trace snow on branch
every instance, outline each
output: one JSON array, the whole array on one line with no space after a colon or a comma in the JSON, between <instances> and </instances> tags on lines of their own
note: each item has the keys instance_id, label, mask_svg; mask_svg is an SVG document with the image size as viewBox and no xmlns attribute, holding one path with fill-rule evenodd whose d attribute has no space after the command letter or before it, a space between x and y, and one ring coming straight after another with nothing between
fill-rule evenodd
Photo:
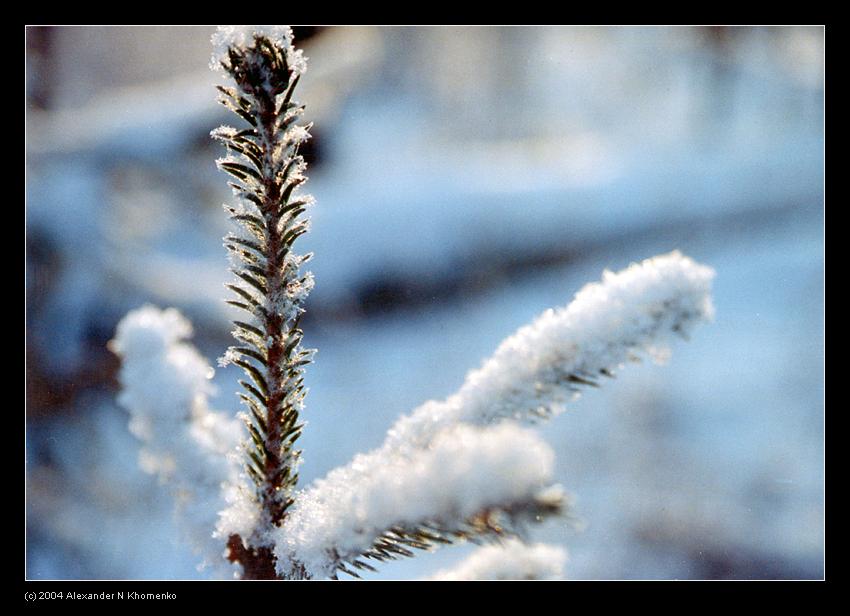
<instances>
[{"instance_id":1,"label":"snow on branch","mask_svg":"<svg viewBox=\"0 0 850 616\"><path fill-rule=\"evenodd\" d=\"M220 27L213 36L213 64L231 79L233 86L218 86L220 103L233 112L243 128L221 126L210 134L225 145L226 155L216 161L219 168L229 174L235 203L225 206L236 229L224 237L235 279L226 285L234 295L226 302L242 311L232 333L236 341L220 361L221 365L234 364L242 368L246 376L239 396L246 409L242 416L248 435L236 454L243 468L240 477L226 487L227 510L222 511L216 534L227 541L229 560L241 563L245 577L275 577L271 551L266 539L270 529L278 526L286 515L297 483L300 452L296 445L304 425L300 418L307 390L304 384L305 367L311 363L314 351L302 347L303 332L299 326L306 299L314 284L312 273L300 270L312 256L295 254L295 241L310 230L310 221L305 215L315 200L301 191L306 180L306 163L298 148L309 138L310 124L298 125L305 107L292 98L305 67L302 51L294 49L292 30L284 26Z\"/></svg>"},{"instance_id":2,"label":"snow on branch","mask_svg":"<svg viewBox=\"0 0 850 616\"><path fill-rule=\"evenodd\" d=\"M554 580L563 579L563 570L568 554L561 548L541 543L528 545L515 538L509 538L500 543L479 547L468 557L453 568L441 570L427 579L437 581L491 580Z\"/></svg>"},{"instance_id":3,"label":"snow on branch","mask_svg":"<svg viewBox=\"0 0 850 616\"><path fill-rule=\"evenodd\" d=\"M667 355L666 346L674 335L684 336L699 322L713 317L710 293L714 271L676 252L635 263L619 273L604 272L602 282L586 285L568 306L546 312L503 342L481 368L470 373L460 390L443 402L430 401L395 423L381 447L337 469L301 493L283 525L271 532L280 572L302 565L310 576L330 575L347 564L369 568L358 556L374 558L393 557L400 543L423 548L450 538L472 538L487 531L487 523L471 528L483 512L529 511L537 506L555 511L563 507L562 493L543 490L550 480L552 451L535 435L512 422L486 427L502 419L531 421L562 412L564 403L577 394L579 385L596 385L600 375L611 376L621 365L646 353L659 361ZM445 532L466 525L470 532Z\"/></svg>"},{"instance_id":4,"label":"snow on branch","mask_svg":"<svg viewBox=\"0 0 850 616\"><path fill-rule=\"evenodd\" d=\"M580 386L597 386L600 376L610 376L626 362L647 354L657 361L663 361L669 353L667 344L676 336L686 337L696 324L713 318L711 287L714 271L675 251L668 254L654 257L615 273L605 271L601 282L587 284L566 307L549 310L502 342L494 354L478 369L469 373L461 389L444 401L429 401L398 421L389 432L389 441L400 447L408 446L425 447L442 428L461 422L484 424L505 418L531 422L563 412L565 403L578 396Z\"/></svg>"},{"instance_id":5,"label":"snow on branch","mask_svg":"<svg viewBox=\"0 0 850 616\"><path fill-rule=\"evenodd\" d=\"M490 517L482 521L481 516L498 510L509 515L498 523L508 526L525 512L537 515L540 509L560 502L560 490L549 488L555 456L550 448L533 432L511 423L492 427L456 426L436 436L430 448L397 450L387 446L356 456L350 464L337 469L299 494L282 527L273 531L279 570L288 571L294 563L302 565L311 577L333 576L337 568L346 571L345 562L370 568L357 558L364 555L379 559L410 554L404 546L426 548L431 543L445 543L475 533L476 520L497 534L502 531Z\"/></svg>"},{"instance_id":6,"label":"snow on branch","mask_svg":"<svg viewBox=\"0 0 850 616\"><path fill-rule=\"evenodd\" d=\"M211 537L218 511L223 506L219 488L232 471L226 455L237 446L242 430L239 422L209 408L208 397L213 391L211 381L213 370L196 349L185 341L192 333L191 323L173 308L163 310L147 305L127 314L118 325L115 337L108 347L122 359L120 378L122 389L117 401L130 412L129 429L141 442L140 465L147 472L156 475L171 488L191 543L210 562L221 563L222 544Z\"/></svg>"}]
</instances>

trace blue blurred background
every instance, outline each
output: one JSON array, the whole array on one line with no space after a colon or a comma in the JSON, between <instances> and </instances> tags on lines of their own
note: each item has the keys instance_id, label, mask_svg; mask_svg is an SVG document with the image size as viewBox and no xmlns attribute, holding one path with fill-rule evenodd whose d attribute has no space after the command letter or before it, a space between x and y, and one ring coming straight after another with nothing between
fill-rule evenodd
<instances>
[{"instance_id":1,"label":"blue blurred background","mask_svg":"<svg viewBox=\"0 0 850 616\"><path fill-rule=\"evenodd\" d=\"M824 30L818 27L746 28L452 28L300 27L295 35L311 62L298 90L315 128L308 150L310 191L316 198L312 232L299 241L302 250L313 250L316 282L305 319L306 343L320 350L309 370L302 481L306 483L378 444L394 419L429 399L446 397L509 334L548 307L565 304L583 284L648 256L677 249L716 269L716 321L675 347L669 366L635 365L573 404L570 412L539 428L558 454L557 478L576 499L571 520L553 520L531 531L531 539L565 547L569 579L744 578L822 578L824 545ZM178 536L167 492L137 468L138 445L127 430L127 413L115 404L117 361L104 347L124 313L147 302L180 308L196 325L195 342L213 364L229 343L229 308L223 303L227 258L221 244L229 189L213 162L221 150L207 137L212 127L234 121L215 101L216 76L208 70L210 27L27 27L26 32L27 577L31 579L190 579L206 577ZM372 579L418 578L463 558L471 548L454 547L385 566ZM218 368L216 408L236 411L236 373Z\"/></svg>"}]
</instances>

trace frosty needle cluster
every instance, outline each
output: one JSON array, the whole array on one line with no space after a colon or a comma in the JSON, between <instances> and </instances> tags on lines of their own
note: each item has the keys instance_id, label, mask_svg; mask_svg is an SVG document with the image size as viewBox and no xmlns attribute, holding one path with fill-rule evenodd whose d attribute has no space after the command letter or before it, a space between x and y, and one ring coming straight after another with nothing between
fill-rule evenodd
<instances>
[{"instance_id":1,"label":"frosty needle cluster","mask_svg":"<svg viewBox=\"0 0 850 616\"><path fill-rule=\"evenodd\" d=\"M714 272L677 252L652 258L586 286L568 306L548 311L504 341L456 393L441 401L429 401L395 423L380 448L361 455L301 491L296 490L300 452L294 447L304 425L298 420L304 404L303 372L314 351L302 348L299 320L314 278L300 269L311 255L296 255L292 245L310 226L303 216L314 200L299 191L307 178L299 147L309 136L309 127L298 124L304 109L292 96L307 63L287 26L221 27L214 36L213 68L224 72L230 83L219 87L220 102L240 118L240 128L222 126L211 133L228 151L216 164L231 176L235 203L225 206L237 228L224 239L233 262L232 305L245 313L244 320L234 320L236 342L218 362L242 367L244 442L234 443L231 419L206 407L208 365L185 341L191 326L175 311L144 307L123 319L111 348L123 358L121 403L131 411L131 429L145 443L143 463L173 485L175 495L206 507L206 514L193 517L203 527L194 534L226 546L225 555L243 578L335 578L340 571L357 576L356 569L372 570L374 563L458 540L516 536L526 524L560 512L566 505L562 489L552 483L553 451L536 433L520 425L557 415L581 388L613 375L625 362L646 355L663 360L672 335L686 335L696 323L712 319L711 284ZM444 577L559 577L565 554L558 549L510 540L501 547L486 547ZM214 507L219 517L214 530L209 516Z\"/></svg>"},{"instance_id":2,"label":"frosty needle cluster","mask_svg":"<svg viewBox=\"0 0 850 616\"><path fill-rule=\"evenodd\" d=\"M242 415L250 437L244 445L245 468L254 486L243 497L255 502L260 513L257 526L249 536L229 535L231 559L269 573L269 553L262 534L264 528L279 526L293 500L300 452L294 447L303 426L298 421L304 398L303 369L311 360L312 351L302 349L298 323L303 303L313 284L312 273L301 273L301 267L311 255L297 255L292 248L295 240L309 229L309 221L302 216L313 200L298 190L306 180L304 158L298 154L299 145L309 138L308 126L298 125L304 109L292 96L306 64L301 52L293 47L289 27L220 28L214 36L213 68L224 70L232 84L217 87L221 94L219 101L243 120L240 129L223 126L211 132L213 137L223 142L229 154L216 161L220 169L231 175L236 207L225 206L238 230L225 237L225 245L233 258L235 282L228 285L235 297L228 302L248 314L245 321L234 321L237 345L230 347L220 363L233 363L244 369L248 380L241 381L245 391L240 395L247 411Z\"/></svg>"}]
</instances>

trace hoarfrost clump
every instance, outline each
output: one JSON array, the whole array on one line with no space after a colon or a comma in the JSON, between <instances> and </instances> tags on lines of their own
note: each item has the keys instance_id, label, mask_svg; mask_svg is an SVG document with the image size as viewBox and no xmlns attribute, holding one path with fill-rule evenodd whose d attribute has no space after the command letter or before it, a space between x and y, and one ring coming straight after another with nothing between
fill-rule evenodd
<instances>
[{"instance_id":1,"label":"hoarfrost clump","mask_svg":"<svg viewBox=\"0 0 850 616\"><path fill-rule=\"evenodd\" d=\"M453 568L440 570L428 579L434 581L495 580L558 580L564 578L564 565L567 559L567 552L560 548L540 543L527 545L516 539L508 539L502 543L479 547L468 557Z\"/></svg>"},{"instance_id":2,"label":"hoarfrost clump","mask_svg":"<svg viewBox=\"0 0 850 616\"><path fill-rule=\"evenodd\" d=\"M551 481L555 453L534 432L510 424L491 427L456 426L437 435L428 449L383 447L369 453L356 456L352 462L335 470L298 496L282 527L273 533L279 566L284 570L292 560L301 563L313 577L331 576L340 560L350 560L369 550L383 531L394 526L408 527L426 520L444 524L456 524L485 509L533 500Z\"/></svg>"},{"instance_id":3,"label":"hoarfrost clump","mask_svg":"<svg viewBox=\"0 0 850 616\"><path fill-rule=\"evenodd\" d=\"M286 51L287 61L290 67L294 69L297 74L303 74L306 69L306 58L301 50L294 47L292 30L290 26L269 25L265 26L219 26L212 37L213 52L210 62L210 68L214 71L222 71L221 63L226 60L230 49L245 48L253 44L256 37L265 37L275 45Z\"/></svg>"},{"instance_id":4,"label":"hoarfrost clump","mask_svg":"<svg viewBox=\"0 0 850 616\"><path fill-rule=\"evenodd\" d=\"M235 535L242 537L254 537L262 538L262 535L256 532L261 522L261 507L249 478L243 473L223 486L223 497L226 505L218 514L218 519L214 527L213 537L222 540L222 544L227 542L230 536ZM233 455L234 462L241 463L242 455L238 456Z\"/></svg>"},{"instance_id":5,"label":"hoarfrost clump","mask_svg":"<svg viewBox=\"0 0 850 616\"><path fill-rule=\"evenodd\" d=\"M221 485L234 471L226 456L237 445L241 427L237 421L209 408L208 397L214 391L210 380L214 370L186 339L192 334L191 324L174 308L163 310L147 305L127 314L118 325L115 337L108 346L123 360L119 377L122 387L118 402L130 412L130 431L141 440L140 465L146 472L157 475L163 483L168 483L177 502L182 524L189 535L192 546L210 562L220 566L222 545L212 538L211 530L215 523L216 513L223 504L220 493Z\"/></svg>"}]
</instances>

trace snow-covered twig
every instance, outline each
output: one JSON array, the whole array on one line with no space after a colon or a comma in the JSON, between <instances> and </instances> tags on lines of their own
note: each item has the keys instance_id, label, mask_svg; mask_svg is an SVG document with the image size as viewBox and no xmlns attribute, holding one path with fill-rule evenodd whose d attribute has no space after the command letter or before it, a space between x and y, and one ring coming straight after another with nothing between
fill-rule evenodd
<instances>
[{"instance_id":1,"label":"snow-covered twig","mask_svg":"<svg viewBox=\"0 0 850 616\"><path fill-rule=\"evenodd\" d=\"M307 65L302 53L293 46L291 28L282 26L220 27L213 37L212 68L223 70L234 85L219 86L220 102L240 118L242 129L224 126L212 131L212 137L225 143L228 155L216 161L220 169L231 175L236 207L225 206L238 227L224 239L231 256L236 280L227 286L236 296L227 302L246 313L245 320L234 320L236 342L220 361L222 365L232 363L242 368L247 376L241 396L247 412L242 415L249 436L240 452L246 476L228 489L229 508L222 512L218 534L234 530L227 538L230 560L241 563L247 577L274 577L274 567L265 536L281 523L293 501L292 494L297 482L300 451L294 447L304 425L299 420L306 392L303 382L304 367L311 362L313 351L301 348L302 331L298 326L304 302L313 285L312 274L299 271L311 255L295 255L292 244L309 229L309 220L301 217L314 199L298 192L306 180L306 163L297 150L309 137L309 126L297 125L305 107L294 101L293 92ZM245 516L246 507L255 511Z\"/></svg>"},{"instance_id":2,"label":"snow-covered twig","mask_svg":"<svg viewBox=\"0 0 850 616\"><path fill-rule=\"evenodd\" d=\"M122 389L117 401L130 412L130 431L141 440L140 464L144 470L159 477L162 482L168 484L177 502L181 523L193 546L210 563L221 564L222 543L212 538L217 512L222 506L221 486L233 472L227 460L228 453L237 446L240 427L237 421L209 408L208 397L213 391L211 381L213 369L191 344L185 342L192 332L191 324L174 308L163 310L148 305L128 313L118 325L115 337L108 345L122 360L120 379Z\"/></svg>"},{"instance_id":3,"label":"snow-covered twig","mask_svg":"<svg viewBox=\"0 0 850 616\"><path fill-rule=\"evenodd\" d=\"M666 360L669 342L676 336L685 337L697 323L713 319L711 288L714 271L675 251L651 258L616 273L604 271L602 281L586 285L566 307L549 310L502 342L494 354L480 368L469 373L461 389L443 401L429 401L398 421L389 432L388 441L399 447L413 446L424 447L442 428L461 422L485 424L502 418L529 422L561 413L567 402L578 395L582 386L596 386L602 376L611 376L626 362L647 354L657 361Z\"/></svg>"},{"instance_id":4,"label":"snow-covered twig","mask_svg":"<svg viewBox=\"0 0 850 616\"><path fill-rule=\"evenodd\" d=\"M481 368L470 373L460 390L443 402L430 401L395 423L381 447L336 470L301 494L282 527L273 533L279 566L298 561L313 575L330 575L345 562L356 563L358 556L375 557L374 544L384 528L415 528L421 523L438 519L443 528L461 526L475 510L509 510L518 498L530 504L548 479L549 449L533 435L511 424L475 429L502 420L529 421L563 411L563 403L577 394L579 385L594 385L601 374L611 376L620 365L644 352L662 360L672 335L685 335L697 322L713 318L710 289L714 272L675 251L635 264L618 273L604 272L602 282L586 285L568 306L547 312L503 342ZM453 457L438 458L446 448L454 452ZM537 470L533 478L524 473ZM432 542L419 540L426 548Z\"/></svg>"},{"instance_id":5,"label":"snow-covered twig","mask_svg":"<svg viewBox=\"0 0 850 616\"><path fill-rule=\"evenodd\" d=\"M410 544L408 535L418 536L411 547L427 548L432 544L480 534L489 530L499 533L511 530L524 515L533 516L548 508L559 508L561 501L560 489L550 487L554 457L552 449L533 432L511 424L490 427L456 426L437 435L428 449L385 447L356 457L349 465L336 469L309 489L299 494L282 527L273 533L279 569L286 571L294 561L304 566L311 577L332 576L347 563L363 566L360 556L380 557L382 550L388 559ZM382 536L389 528L391 536Z\"/></svg>"}]
</instances>

